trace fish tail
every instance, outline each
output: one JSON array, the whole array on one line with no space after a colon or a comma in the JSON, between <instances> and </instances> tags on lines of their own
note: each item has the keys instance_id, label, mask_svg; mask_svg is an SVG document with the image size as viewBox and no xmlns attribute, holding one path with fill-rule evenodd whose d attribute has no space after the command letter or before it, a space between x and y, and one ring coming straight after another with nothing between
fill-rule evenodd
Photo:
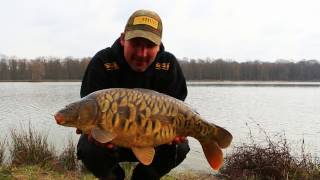
<instances>
[{"instance_id":1,"label":"fish tail","mask_svg":"<svg viewBox=\"0 0 320 180\"><path fill-rule=\"evenodd\" d=\"M200 143L204 152L206 158L211 167L215 170L219 170L223 163L223 154L221 149L217 143L215 142L210 142L212 143L201 141L200 142Z\"/></svg>"},{"instance_id":2,"label":"fish tail","mask_svg":"<svg viewBox=\"0 0 320 180\"><path fill-rule=\"evenodd\" d=\"M208 131L206 132L209 134L197 138L199 141L201 145L206 158L211 167L215 170L219 170L219 169L223 164L224 159L223 158L223 153L221 149L229 146L232 140L232 135L228 131L221 127L209 123L207 127ZM200 128L204 131L205 127ZM205 134L204 132L203 135Z\"/></svg>"}]
</instances>

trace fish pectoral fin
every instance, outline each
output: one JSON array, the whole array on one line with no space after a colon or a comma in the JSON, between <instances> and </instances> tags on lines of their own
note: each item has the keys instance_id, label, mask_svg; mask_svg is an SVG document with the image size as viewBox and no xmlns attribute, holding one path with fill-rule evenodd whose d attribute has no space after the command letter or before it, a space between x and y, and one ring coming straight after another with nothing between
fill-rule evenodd
<instances>
[{"instance_id":1,"label":"fish pectoral fin","mask_svg":"<svg viewBox=\"0 0 320 180\"><path fill-rule=\"evenodd\" d=\"M154 147L132 147L132 150L136 157L142 164L147 165L151 164L153 160L155 154L155 150Z\"/></svg>"},{"instance_id":2,"label":"fish pectoral fin","mask_svg":"<svg viewBox=\"0 0 320 180\"><path fill-rule=\"evenodd\" d=\"M201 143L200 141L201 144L206 158L211 167L215 170L217 170L222 166L223 162L223 154L221 149L216 142L210 143Z\"/></svg>"},{"instance_id":3,"label":"fish pectoral fin","mask_svg":"<svg viewBox=\"0 0 320 180\"><path fill-rule=\"evenodd\" d=\"M112 141L116 136L117 135L107 130L104 130L100 128L96 127L94 127L91 132L93 138L99 142L102 143L106 143Z\"/></svg>"},{"instance_id":4,"label":"fish pectoral fin","mask_svg":"<svg viewBox=\"0 0 320 180\"><path fill-rule=\"evenodd\" d=\"M134 89L142 92L148 94L152 95L155 94L159 94L157 91L149 89L141 88L134 88Z\"/></svg>"}]
</instances>

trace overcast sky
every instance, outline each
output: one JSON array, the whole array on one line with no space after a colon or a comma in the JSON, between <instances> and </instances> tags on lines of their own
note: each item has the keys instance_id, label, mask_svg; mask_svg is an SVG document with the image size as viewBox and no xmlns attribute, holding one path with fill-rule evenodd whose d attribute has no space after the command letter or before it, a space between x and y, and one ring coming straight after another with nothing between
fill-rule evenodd
<instances>
[{"instance_id":1,"label":"overcast sky","mask_svg":"<svg viewBox=\"0 0 320 180\"><path fill-rule=\"evenodd\" d=\"M163 0L159 1L137 0L122 1L118 0L13 0L0 0L0 54L22 58L32 58L44 56L67 57L65 56L82 57L93 56L96 52L112 44L122 31L129 16L137 9L148 9L156 11L162 18L164 28L163 40L166 50L172 52L178 58L216 58L230 59L238 61L259 60L272 62L278 59L286 59L294 61L305 59L315 59L320 60L320 0Z\"/></svg>"}]
</instances>

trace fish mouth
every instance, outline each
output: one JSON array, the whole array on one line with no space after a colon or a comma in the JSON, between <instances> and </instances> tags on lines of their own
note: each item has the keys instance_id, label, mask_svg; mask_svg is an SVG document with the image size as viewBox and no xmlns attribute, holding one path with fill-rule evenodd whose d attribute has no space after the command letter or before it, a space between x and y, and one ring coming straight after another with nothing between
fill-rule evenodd
<instances>
[{"instance_id":1,"label":"fish mouth","mask_svg":"<svg viewBox=\"0 0 320 180\"><path fill-rule=\"evenodd\" d=\"M61 125L65 123L63 115L60 113L56 113L54 116L55 119L57 124Z\"/></svg>"}]
</instances>

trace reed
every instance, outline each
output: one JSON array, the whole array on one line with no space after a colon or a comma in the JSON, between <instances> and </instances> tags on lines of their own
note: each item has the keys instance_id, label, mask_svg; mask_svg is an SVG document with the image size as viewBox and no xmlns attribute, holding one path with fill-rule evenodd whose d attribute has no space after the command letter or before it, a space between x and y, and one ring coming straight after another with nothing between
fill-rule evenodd
<instances>
[{"instance_id":1,"label":"reed","mask_svg":"<svg viewBox=\"0 0 320 180\"><path fill-rule=\"evenodd\" d=\"M5 151L6 139L5 139L1 141L0 142L0 166L2 166L4 162L5 156Z\"/></svg>"},{"instance_id":2,"label":"reed","mask_svg":"<svg viewBox=\"0 0 320 180\"><path fill-rule=\"evenodd\" d=\"M20 133L13 129L10 130L11 137L12 141L10 151L11 165L15 166L24 165L40 165L42 166L55 159L55 155L53 147L54 146L50 146L47 140L47 134L42 134L33 130L30 124L28 130L19 130Z\"/></svg>"},{"instance_id":3,"label":"reed","mask_svg":"<svg viewBox=\"0 0 320 180\"><path fill-rule=\"evenodd\" d=\"M59 159L60 164L62 165L65 170L73 171L77 170L79 166L78 165L77 160L78 162L76 155L76 147L74 142L71 136L70 136L68 140L68 144L67 145L64 149L62 153L60 154L58 159Z\"/></svg>"},{"instance_id":4,"label":"reed","mask_svg":"<svg viewBox=\"0 0 320 180\"><path fill-rule=\"evenodd\" d=\"M250 132L249 136L251 143L243 143L235 147L231 153L227 154L224 167L221 169L221 173L232 179L320 179L320 164L318 159L310 154L305 152L305 146L303 140L301 147L301 155L297 157L292 154L292 153L285 135L278 134L273 136L268 135L265 131L263 131L265 135L265 143L262 144L257 142Z\"/></svg>"}]
</instances>

